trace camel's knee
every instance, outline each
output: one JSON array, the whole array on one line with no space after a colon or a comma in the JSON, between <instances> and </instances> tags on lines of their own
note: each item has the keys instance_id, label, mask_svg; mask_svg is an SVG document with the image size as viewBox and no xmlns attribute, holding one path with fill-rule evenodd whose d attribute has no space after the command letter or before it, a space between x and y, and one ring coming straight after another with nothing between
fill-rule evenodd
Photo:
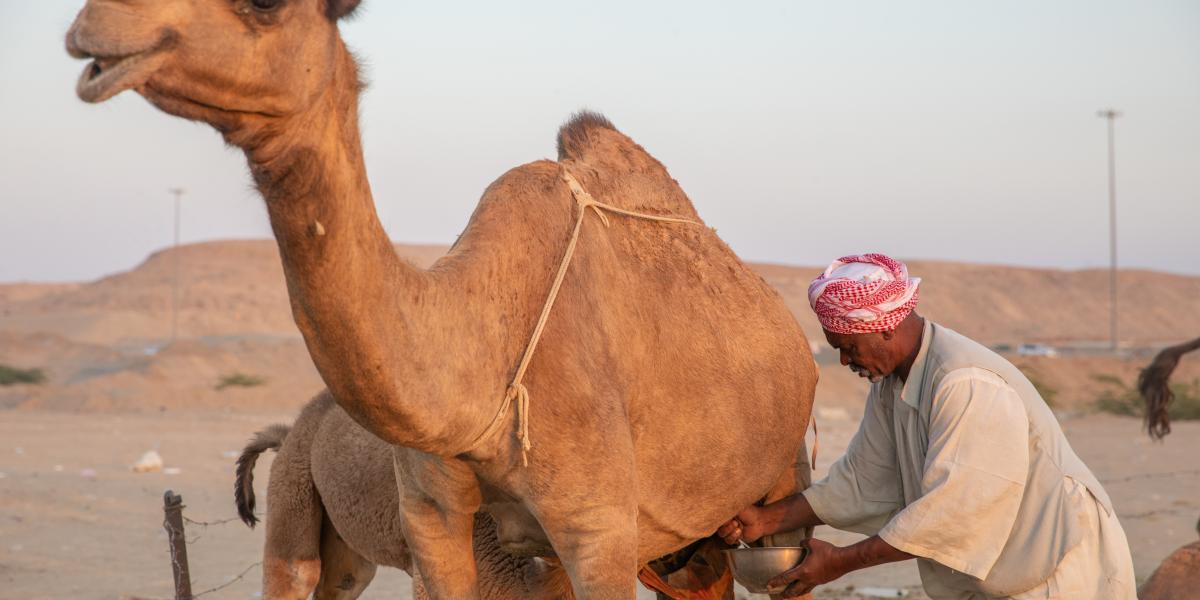
<instances>
[{"instance_id":1,"label":"camel's knee","mask_svg":"<svg viewBox=\"0 0 1200 600\"><path fill-rule=\"evenodd\" d=\"M263 564L263 595L266 600L305 600L314 591L321 577L321 562L317 558L305 560L265 557Z\"/></svg>"},{"instance_id":2,"label":"camel's knee","mask_svg":"<svg viewBox=\"0 0 1200 600\"><path fill-rule=\"evenodd\" d=\"M638 567L636 551L636 544L614 543L590 543L586 540L581 540L574 547L558 551L559 555L570 577L575 596L577 599L630 600L636 598L638 583Z\"/></svg>"}]
</instances>

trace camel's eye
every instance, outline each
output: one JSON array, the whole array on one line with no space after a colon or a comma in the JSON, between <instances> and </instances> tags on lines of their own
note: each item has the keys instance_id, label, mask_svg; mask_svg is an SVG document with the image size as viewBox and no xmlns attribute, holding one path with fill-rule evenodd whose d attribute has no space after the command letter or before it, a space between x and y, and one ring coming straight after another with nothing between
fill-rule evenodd
<instances>
[{"instance_id":1,"label":"camel's eye","mask_svg":"<svg viewBox=\"0 0 1200 600\"><path fill-rule=\"evenodd\" d=\"M272 11L284 3L282 0L251 0L251 3L255 9L264 12Z\"/></svg>"}]
</instances>

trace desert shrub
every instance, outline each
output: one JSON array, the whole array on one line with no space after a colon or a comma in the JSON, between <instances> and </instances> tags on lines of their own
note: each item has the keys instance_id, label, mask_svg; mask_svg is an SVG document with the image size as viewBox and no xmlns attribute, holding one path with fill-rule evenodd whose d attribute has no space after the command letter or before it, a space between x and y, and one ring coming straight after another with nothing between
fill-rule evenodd
<instances>
[{"instance_id":1,"label":"desert shrub","mask_svg":"<svg viewBox=\"0 0 1200 600\"><path fill-rule=\"evenodd\" d=\"M1094 380L1106 386L1097 399L1096 408L1103 412L1126 416L1143 417L1145 408L1144 401L1138 391L1112 375L1092 375ZM1189 382L1174 382L1170 384L1174 399L1167 410L1171 420L1200 420L1200 378Z\"/></svg>"},{"instance_id":2,"label":"desert shrub","mask_svg":"<svg viewBox=\"0 0 1200 600\"><path fill-rule=\"evenodd\" d=\"M1027 378L1048 406L1055 407L1055 399L1058 393L1057 389L1045 383L1028 370L1021 369Z\"/></svg>"},{"instance_id":3,"label":"desert shrub","mask_svg":"<svg viewBox=\"0 0 1200 600\"><path fill-rule=\"evenodd\" d=\"M266 382L265 378L253 375L241 373L240 372L227 375L221 377L216 387L218 391L231 387L254 387L264 385Z\"/></svg>"},{"instance_id":4,"label":"desert shrub","mask_svg":"<svg viewBox=\"0 0 1200 600\"><path fill-rule=\"evenodd\" d=\"M40 384L46 381L45 373L40 369L22 369L2 364L0 364L0 385L5 386L19 384Z\"/></svg>"}]
</instances>

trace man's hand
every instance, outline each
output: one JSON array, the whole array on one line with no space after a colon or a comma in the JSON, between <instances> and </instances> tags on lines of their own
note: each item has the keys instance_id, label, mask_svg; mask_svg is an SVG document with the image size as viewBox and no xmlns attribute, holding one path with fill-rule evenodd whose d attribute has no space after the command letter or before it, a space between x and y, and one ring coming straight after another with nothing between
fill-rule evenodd
<instances>
[{"instance_id":1,"label":"man's hand","mask_svg":"<svg viewBox=\"0 0 1200 600\"><path fill-rule=\"evenodd\" d=\"M833 581L844 575L852 569L846 564L844 549L816 539L809 539L800 543L811 551L799 565L773 578L768 584L768 588L772 590L784 589L782 598L798 597L811 592L815 586Z\"/></svg>"},{"instance_id":2,"label":"man's hand","mask_svg":"<svg viewBox=\"0 0 1200 600\"><path fill-rule=\"evenodd\" d=\"M744 509L718 529L717 533L727 544L737 545L739 541L753 542L766 534L764 517L762 509L753 505Z\"/></svg>"}]
</instances>

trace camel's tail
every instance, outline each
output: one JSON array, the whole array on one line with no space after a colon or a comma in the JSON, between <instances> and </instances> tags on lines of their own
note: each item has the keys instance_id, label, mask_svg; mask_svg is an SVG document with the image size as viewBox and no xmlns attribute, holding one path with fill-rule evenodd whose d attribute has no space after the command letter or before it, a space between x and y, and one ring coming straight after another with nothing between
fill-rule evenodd
<instances>
[{"instance_id":1,"label":"camel's tail","mask_svg":"<svg viewBox=\"0 0 1200 600\"><path fill-rule=\"evenodd\" d=\"M1169 413L1169 409L1175 395L1170 387L1170 378L1184 354L1200 349L1200 337L1189 342L1166 348L1160 352L1148 366L1140 372L1136 385L1146 404L1145 422L1149 435L1155 439L1161 439L1171 432Z\"/></svg>"},{"instance_id":2,"label":"camel's tail","mask_svg":"<svg viewBox=\"0 0 1200 600\"><path fill-rule=\"evenodd\" d=\"M261 431L257 432L244 449L236 464L235 495L235 501L239 516L249 527L253 528L259 520L254 513L256 501L253 486L253 470L259 455L268 450L279 450L290 430L289 426L281 424L274 424Z\"/></svg>"}]
</instances>

